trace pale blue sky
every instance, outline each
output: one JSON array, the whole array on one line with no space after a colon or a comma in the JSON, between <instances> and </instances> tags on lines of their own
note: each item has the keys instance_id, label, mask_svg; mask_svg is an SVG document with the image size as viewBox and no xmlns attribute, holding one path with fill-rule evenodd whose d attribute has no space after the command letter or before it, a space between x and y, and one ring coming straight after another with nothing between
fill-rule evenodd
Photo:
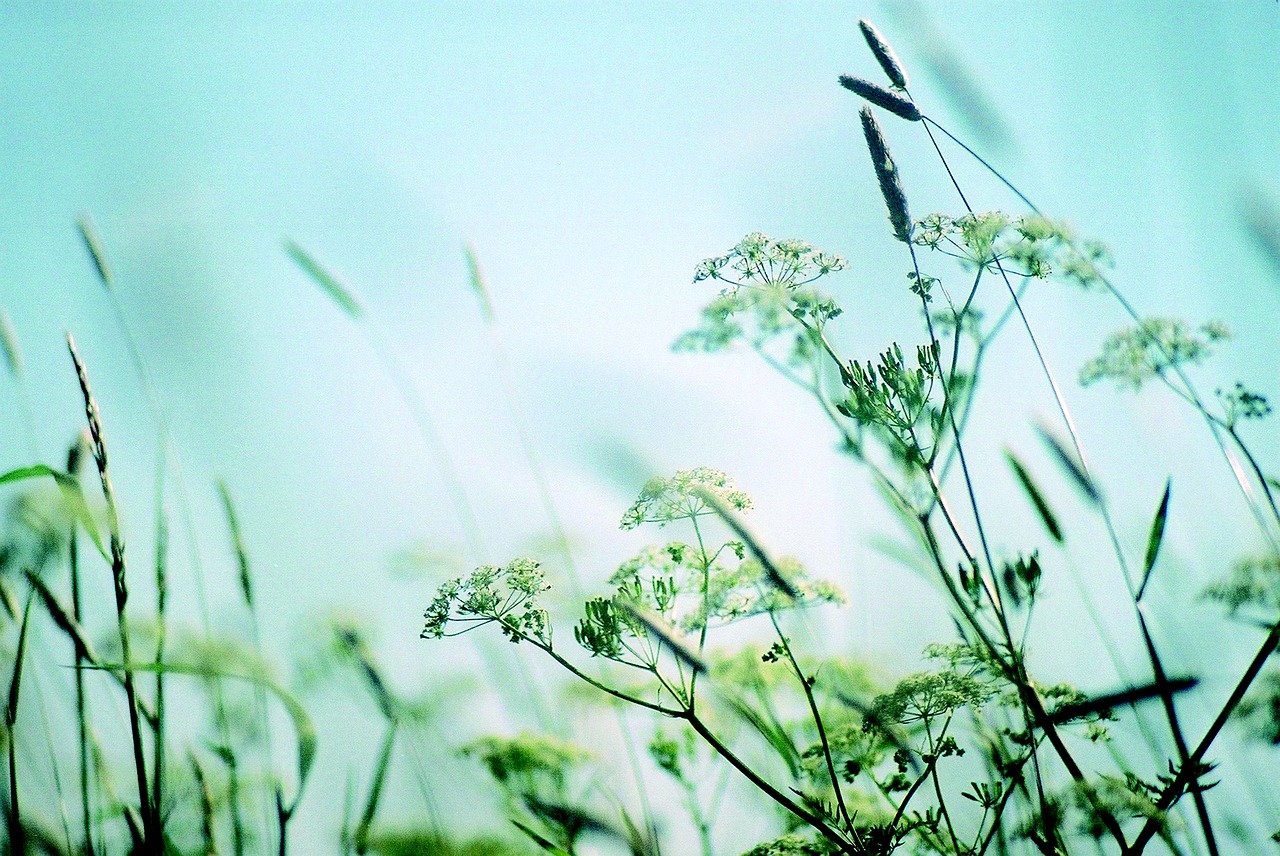
<instances>
[{"instance_id":1,"label":"pale blue sky","mask_svg":"<svg viewBox=\"0 0 1280 856\"><path fill-rule=\"evenodd\" d=\"M942 38L1002 116L1009 137L990 153L1043 207L1114 247L1120 283L1145 311L1228 320L1240 339L1205 385L1247 376L1274 396L1280 291L1238 227L1239 195L1250 186L1280 198L1280 6L1267 0L1214 3L934 3L920 8L897 3L8 4L0 13L0 194L0 298L25 347L41 455L53 459L78 426L76 392L60 335L77 335L101 397L129 522L146 545L153 444L146 406L72 224L82 211L96 218L119 278L119 292L171 418L187 471L218 614L235 618L211 478L223 475L239 497L275 644L288 645L304 618L337 603L374 613L398 677L421 683L428 654L416 636L429 581L395 579L388 570L392 553L425 537L446 550L461 544L437 475L368 344L283 255L281 239L294 238L347 279L404 354L462 470L497 560L545 527L503 400L463 265L462 242L473 241L488 276L525 411L590 582L599 582L635 542L610 531L627 498L597 470L601 446L625 440L666 468L708 463L731 471L759 500L758 526L773 542L840 579L855 596L845 637L896 666L910 663L924 634L947 632L941 614L907 643L893 635L928 590L875 556L863 537L886 518L855 468L831 452L832 438L803 399L749 359L670 355L669 346L711 294L689 283L697 260L724 251L749 230L801 237L852 261L833 287L848 311L843 341L864 359L896 337L914 337L914 314L857 126L857 101L834 83L838 73L879 76L855 29L858 17L871 16L903 55L923 109L972 139L964 105L948 99L929 70ZM1155 395L1131 400L1071 389L1105 477L1147 454L1151 468L1114 486L1123 521L1140 531L1170 467L1205 453L1203 437L1170 446L1169 425L1196 429ZM1050 289L1033 304L1064 378L1121 317L1102 301ZM957 206L919 128L885 120L915 215ZM1002 423L1019 426L1051 405L1016 336L990 400ZM14 386L5 382L0 465L30 462ZM983 207L1019 211L1015 201L960 157L956 164ZM1191 534L1182 545L1192 566L1218 549ZM1229 497L1215 471L1188 466L1210 494ZM326 742L323 771L342 780L342 753ZM1014 426L1002 440L1032 448L1030 434Z\"/></svg>"}]
</instances>

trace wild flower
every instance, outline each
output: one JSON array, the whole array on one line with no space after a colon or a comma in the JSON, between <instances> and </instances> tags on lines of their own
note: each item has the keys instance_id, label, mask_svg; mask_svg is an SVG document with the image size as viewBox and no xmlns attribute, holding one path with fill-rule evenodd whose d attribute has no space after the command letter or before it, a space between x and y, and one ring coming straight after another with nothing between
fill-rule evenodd
<instances>
[{"instance_id":1,"label":"wild flower","mask_svg":"<svg viewBox=\"0 0 1280 856\"><path fill-rule=\"evenodd\" d=\"M1230 338L1230 330L1219 322L1208 322L1195 329L1183 320L1164 317L1149 317L1134 327L1118 331L1105 338L1099 355L1085 363L1080 372L1080 383L1086 386L1102 380L1112 380L1119 386L1139 390L1147 380L1163 376L1167 371L1201 363L1211 355L1215 345Z\"/></svg>"},{"instance_id":2,"label":"wild flower","mask_svg":"<svg viewBox=\"0 0 1280 856\"><path fill-rule=\"evenodd\" d=\"M736 488L728 476L721 472L705 466L689 470L680 470L670 477L654 477L645 484L638 497L623 515L620 527L624 530L633 529L644 523L657 523L660 527L676 520L691 519L713 513L698 493L703 490L712 492L731 507L741 511L751 508L751 497Z\"/></svg>"},{"instance_id":3,"label":"wild flower","mask_svg":"<svg viewBox=\"0 0 1280 856\"><path fill-rule=\"evenodd\" d=\"M547 613L538 603L538 597L549 589L538 562L528 559L516 559L504 566L485 565L479 568L468 577L452 579L441 586L425 613L425 623L421 638L439 638L458 635L490 623L497 623L506 637L515 643L529 637L550 645L551 629ZM449 624L462 625L462 629L450 632Z\"/></svg>"}]
</instances>

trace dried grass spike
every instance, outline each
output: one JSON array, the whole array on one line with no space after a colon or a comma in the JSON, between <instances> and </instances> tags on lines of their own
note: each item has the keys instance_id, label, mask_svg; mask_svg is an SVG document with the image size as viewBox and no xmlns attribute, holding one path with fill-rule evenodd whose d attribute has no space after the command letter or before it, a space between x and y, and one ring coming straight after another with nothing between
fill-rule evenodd
<instances>
[{"instance_id":1,"label":"dried grass spike","mask_svg":"<svg viewBox=\"0 0 1280 856\"><path fill-rule=\"evenodd\" d=\"M869 107L864 106L860 113L865 137L883 197L885 201L896 239L908 244L911 238L912 226L906 199L895 164L888 150L880 125Z\"/></svg>"},{"instance_id":2,"label":"dried grass spike","mask_svg":"<svg viewBox=\"0 0 1280 856\"><path fill-rule=\"evenodd\" d=\"M896 93L863 79L841 74L839 81L842 86L875 105L909 121L920 121L923 115L912 102Z\"/></svg>"},{"instance_id":3,"label":"dried grass spike","mask_svg":"<svg viewBox=\"0 0 1280 856\"><path fill-rule=\"evenodd\" d=\"M859 22L859 27L870 49L876 58L886 75L894 86L901 89L907 89L909 85L907 76L895 52L871 22L862 18Z\"/></svg>"}]
</instances>

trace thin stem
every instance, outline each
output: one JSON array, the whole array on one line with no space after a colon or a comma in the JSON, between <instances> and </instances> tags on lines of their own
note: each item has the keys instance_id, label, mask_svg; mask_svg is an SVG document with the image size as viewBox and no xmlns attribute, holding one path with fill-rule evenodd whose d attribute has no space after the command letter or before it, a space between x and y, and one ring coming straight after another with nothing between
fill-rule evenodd
<instances>
[{"instance_id":1,"label":"thin stem","mask_svg":"<svg viewBox=\"0 0 1280 856\"><path fill-rule=\"evenodd\" d=\"M795 676L802 687L808 706L818 734L831 785L835 795L840 815L847 829L852 830L853 823L848 811L833 759L825 727L814 696L811 680L803 672L786 637L781 630L775 611L771 610L767 614Z\"/></svg>"},{"instance_id":2,"label":"thin stem","mask_svg":"<svg viewBox=\"0 0 1280 856\"><path fill-rule=\"evenodd\" d=\"M801 806L761 777L736 755L719 739L693 711L690 709L677 714L689 722L690 726L720 755L751 782L756 787L798 818L811 826L843 851L851 856L856 856L856 852L842 835L825 821Z\"/></svg>"}]
</instances>

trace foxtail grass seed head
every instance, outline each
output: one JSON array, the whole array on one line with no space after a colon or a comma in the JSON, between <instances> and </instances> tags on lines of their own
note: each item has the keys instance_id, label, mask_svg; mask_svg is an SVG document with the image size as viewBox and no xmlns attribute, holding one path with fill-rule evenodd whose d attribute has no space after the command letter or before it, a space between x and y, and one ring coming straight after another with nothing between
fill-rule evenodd
<instances>
[{"instance_id":1,"label":"foxtail grass seed head","mask_svg":"<svg viewBox=\"0 0 1280 856\"><path fill-rule=\"evenodd\" d=\"M895 236L900 242L911 243L912 223L909 213L906 199L895 164L888 150L880 124L868 106L864 106L860 113L864 134Z\"/></svg>"},{"instance_id":2,"label":"foxtail grass seed head","mask_svg":"<svg viewBox=\"0 0 1280 856\"><path fill-rule=\"evenodd\" d=\"M909 100L898 94L863 79L841 74L839 81L842 86L875 105L909 121L919 121L923 116L916 106Z\"/></svg>"},{"instance_id":3,"label":"foxtail grass seed head","mask_svg":"<svg viewBox=\"0 0 1280 856\"><path fill-rule=\"evenodd\" d=\"M907 89L909 85L908 78L895 52L871 22L862 18L859 22L859 27L870 49L892 84L899 89Z\"/></svg>"}]
</instances>

